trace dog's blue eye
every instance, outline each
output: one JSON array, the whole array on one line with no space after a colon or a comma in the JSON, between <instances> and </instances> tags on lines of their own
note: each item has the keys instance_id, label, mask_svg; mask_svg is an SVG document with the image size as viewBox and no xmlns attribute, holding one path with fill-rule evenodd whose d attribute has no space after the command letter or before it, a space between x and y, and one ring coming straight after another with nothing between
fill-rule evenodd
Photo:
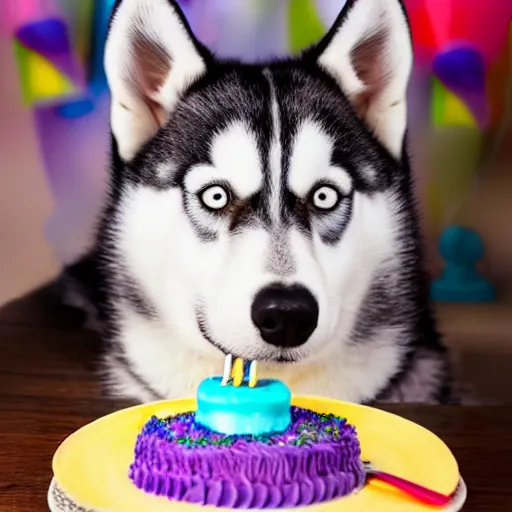
<instances>
[{"instance_id":1,"label":"dog's blue eye","mask_svg":"<svg viewBox=\"0 0 512 512\"><path fill-rule=\"evenodd\" d=\"M214 185L203 190L200 195L201 202L209 209L214 210L219 210L223 208L228 204L229 200L229 195L226 189L219 185Z\"/></svg>"},{"instance_id":2,"label":"dog's blue eye","mask_svg":"<svg viewBox=\"0 0 512 512\"><path fill-rule=\"evenodd\" d=\"M324 185L317 188L314 192L312 196L312 202L315 207L319 210L327 211L331 210L335 208L339 202L340 198L340 194L333 186Z\"/></svg>"}]
</instances>

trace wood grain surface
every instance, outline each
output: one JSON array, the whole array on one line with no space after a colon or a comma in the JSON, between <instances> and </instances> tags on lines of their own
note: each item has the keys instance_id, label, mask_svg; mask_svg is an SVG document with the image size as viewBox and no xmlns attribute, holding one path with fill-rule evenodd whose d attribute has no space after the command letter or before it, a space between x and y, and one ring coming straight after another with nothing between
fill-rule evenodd
<instances>
[{"instance_id":1,"label":"wood grain surface","mask_svg":"<svg viewBox=\"0 0 512 512\"><path fill-rule=\"evenodd\" d=\"M66 436L96 418L129 404L107 400L101 396L98 376L94 372L101 348L97 336L80 329L80 314L60 307L44 291L2 308L0 315L0 512L47 512L46 493L52 476L51 461L54 451ZM440 407L399 405L384 408L423 425L441 437L454 452L468 487L469 496L464 510L471 512L501 512L512 511L512 407Z\"/></svg>"}]
</instances>

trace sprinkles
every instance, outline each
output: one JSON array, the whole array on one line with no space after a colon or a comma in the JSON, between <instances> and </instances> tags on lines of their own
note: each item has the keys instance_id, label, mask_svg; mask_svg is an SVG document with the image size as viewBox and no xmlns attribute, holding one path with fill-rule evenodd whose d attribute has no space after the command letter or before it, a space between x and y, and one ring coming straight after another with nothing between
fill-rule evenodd
<instances>
[{"instance_id":1,"label":"sprinkles","mask_svg":"<svg viewBox=\"0 0 512 512\"><path fill-rule=\"evenodd\" d=\"M263 434L258 436L248 435L226 435L214 432L195 422L195 412L190 412L179 414L165 418L151 417L142 430L141 435L154 435L170 443L193 449L211 446L220 446L231 447L241 442L246 443L254 442L270 445L306 446L317 443L341 441L346 435L351 435L351 430L345 419L331 414L321 414L310 410L292 406L291 410L292 422L286 431L278 433Z\"/></svg>"}]
</instances>

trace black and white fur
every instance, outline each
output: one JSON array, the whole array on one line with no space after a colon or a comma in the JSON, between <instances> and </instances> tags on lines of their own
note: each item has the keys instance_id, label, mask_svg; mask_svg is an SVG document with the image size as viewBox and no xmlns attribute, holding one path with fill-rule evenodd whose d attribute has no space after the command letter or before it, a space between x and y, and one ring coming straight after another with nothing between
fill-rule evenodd
<instances>
[{"instance_id":1,"label":"black and white fur","mask_svg":"<svg viewBox=\"0 0 512 512\"><path fill-rule=\"evenodd\" d=\"M221 372L225 352L260 361L260 374L285 380L293 391L358 402L393 401L433 403L450 400L449 362L431 314L406 146L406 91L413 60L407 16L399 0L349 0L325 39L296 59L253 65L218 61L193 35L177 5L171 0L124 0L117 3L110 27L106 50L106 70L112 94L111 121L113 139L110 199L101 220L94 259L101 283L96 292L108 345L104 361L109 388L113 393L141 401L192 395L201 379ZM259 290L273 283L304 286L315 297L319 309L318 326L306 343L294 348L281 348L264 342L251 320L251 303Z\"/></svg>"}]
</instances>

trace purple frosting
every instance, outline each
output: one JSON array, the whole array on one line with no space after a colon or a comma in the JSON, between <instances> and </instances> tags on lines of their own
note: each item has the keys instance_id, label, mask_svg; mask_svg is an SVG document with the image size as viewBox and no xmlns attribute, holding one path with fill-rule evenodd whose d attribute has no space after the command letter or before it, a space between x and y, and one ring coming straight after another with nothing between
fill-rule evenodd
<instances>
[{"instance_id":1,"label":"purple frosting","mask_svg":"<svg viewBox=\"0 0 512 512\"><path fill-rule=\"evenodd\" d=\"M347 495L361 487L366 479L360 458L360 446L355 428L345 422L340 431L329 441L324 440L304 445L269 444L241 439L231 446L213 445L192 448L163 439L154 432L144 432L138 436L135 449L135 459L130 468L129 476L136 486L146 492L193 503L231 508L276 508L308 505Z\"/></svg>"}]
</instances>

